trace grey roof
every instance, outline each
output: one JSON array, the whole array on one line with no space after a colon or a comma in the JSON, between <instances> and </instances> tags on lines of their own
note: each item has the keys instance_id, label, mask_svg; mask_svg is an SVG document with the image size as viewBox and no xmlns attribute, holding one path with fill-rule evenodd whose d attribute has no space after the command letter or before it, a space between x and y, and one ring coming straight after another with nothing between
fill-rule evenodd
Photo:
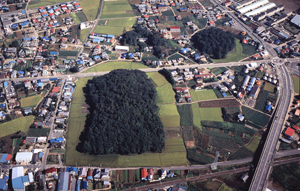
<instances>
[{"instance_id":1,"label":"grey roof","mask_svg":"<svg viewBox=\"0 0 300 191\"><path fill-rule=\"evenodd\" d=\"M300 26L300 15L296 15L291 21L292 23L298 26Z\"/></svg>"}]
</instances>

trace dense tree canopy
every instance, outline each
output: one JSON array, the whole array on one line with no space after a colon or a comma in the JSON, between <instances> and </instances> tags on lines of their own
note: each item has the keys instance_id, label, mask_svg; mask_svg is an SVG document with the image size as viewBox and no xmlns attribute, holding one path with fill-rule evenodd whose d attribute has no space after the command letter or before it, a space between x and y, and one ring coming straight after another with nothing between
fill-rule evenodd
<instances>
[{"instance_id":1,"label":"dense tree canopy","mask_svg":"<svg viewBox=\"0 0 300 191\"><path fill-rule=\"evenodd\" d=\"M197 48L201 53L210 55L212 58L219 59L225 58L228 52L234 49L236 45L235 42L235 36L234 34L229 32L225 32L220 29L216 28L212 28L214 27L203 30L202 30L195 34L191 39L195 48Z\"/></svg>"},{"instance_id":2,"label":"dense tree canopy","mask_svg":"<svg viewBox=\"0 0 300 191\"><path fill-rule=\"evenodd\" d=\"M86 94L90 107L90 115L87 120L88 124L81 136L81 142L78 146L77 149L85 153L94 154L125 154L150 152L162 152L164 145L164 134L163 125L158 115L159 108L156 104L157 94L156 90L151 81L144 72L137 70L131 70L117 69L103 76L96 77L89 81L86 87Z\"/></svg>"},{"instance_id":3,"label":"dense tree canopy","mask_svg":"<svg viewBox=\"0 0 300 191\"><path fill-rule=\"evenodd\" d=\"M139 47L139 51L143 51L146 46L153 46L153 50L154 50L153 54L159 58L163 58L166 54L171 52L166 51L166 49L174 49L174 51L176 51L170 42L170 40L166 39L163 37L158 33L153 33L139 25L136 25L134 31L129 31L123 34L123 38L121 40L121 44L126 45L126 44L131 45L137 46ZM147 38L146 42L144 43L139 42L137 38ZM172 50L171 53L173 53Z\"/></svg>"}]
</instances>

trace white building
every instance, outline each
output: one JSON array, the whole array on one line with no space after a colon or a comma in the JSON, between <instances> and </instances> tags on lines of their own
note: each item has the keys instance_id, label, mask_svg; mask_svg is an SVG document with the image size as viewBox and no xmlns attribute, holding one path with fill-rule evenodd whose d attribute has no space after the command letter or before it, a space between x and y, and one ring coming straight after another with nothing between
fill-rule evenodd
<instances>
[{"instance_id":1,"label":"white building","mask_svg":"<svg viewBox=\"0 0 300 191\"><path fill-rule=\"evenodd\" d=\"M274 7L276 7L276 4L274 3L270 3L268 4L263 6L247 13L244 15L248 17L256 15L265 11Z\"/></svg>"},{"instance_id":2,"label":"white building","mask_svg":"<svg viewBox=\"0 0 300 191\"><path fill-rule=\"evenodd\" d=\"M297 15L291 20L291 24L292 23L300 27L300 15Z\"/></svg>"},{"instance_id":3,"label":"white building","mask_svg":"<svg viewBox=\"0 0 300 191\"><path fill-rule=\"evenodd\" d=\"M269 3L269 1L267 0L259 0L261 1L256 1L256 2L246 6L237 10L239 13L243 14L255 9L265 4Z\"/></svg>"},{"instance_id":4,"label":"white building","mask_svg":"<svg viewBox=\"0 0 300 191\"><path fill-rule=\"evenodd\" d=\"M83 22L80 24L80 29L83 30L84 29L91 28L91 25L89 24L87 24Z\"/></svg>"},{"instance_id":5,"label":"white building","mask_svg":"<svg viewBox=\"0 0 300 191\"><path fill-rule=\"evenodd\" d=\"M128 52L129 50L129 46L115 46L115 50L118 51L124 51Z\"/></svg>"},{"instance_id":6,"label":"white building","mask_svg":"<svg viewBox=\"0 0 300 191\"><path fill-rule=\"evenodd\" d=\"M16 157L15 159L17 163L25 162L28 163L32 160L32 157L33 153L31 152L17 152Z\"/></svg>"},{"instance_id":7,"label":"white building","mask_svg":"<svg viewBox=\"0 0 300 191\"><path fill-rule=\"evenodd\" d=\"M12 170L12 179L17 178L23 176L24 176L24 170L23 166L18 166L20 167L13 167Z\"/></svg>"}]
</instances>

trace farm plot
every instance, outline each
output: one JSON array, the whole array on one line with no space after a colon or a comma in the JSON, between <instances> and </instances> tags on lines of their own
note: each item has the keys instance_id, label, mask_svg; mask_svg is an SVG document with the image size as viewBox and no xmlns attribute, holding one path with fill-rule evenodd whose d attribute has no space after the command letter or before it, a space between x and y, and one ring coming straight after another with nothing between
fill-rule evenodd
<instances>
[{"instance_id":1,"label":"farm plot","mask_svg":"<svg viewBox=\"0 0 300 191\"><path fill-rule=\"evenodd\" d=\"M156 87L158 97L157 95L157 103L160 104L170 104L175 102L175 93L172 88L172 85L168 83L164 85L159 87Z\"/></svg>"},{"instance_id":2,"label":"farm plot","mask_svg":"<svg viewBox=\"0 0 300 191\"><path fill-rule=\"evenodd\" d=\"M256 102L255 109L262 111L264 111L265 105L268 98L269 92L265 90L261 90L257 98Z\"/></svg>"},{"instance_id":3,"label":"farm plot","mask_svg":"<svg viewBox=\"0 0 300 191\"><path fill-rule=\"evenodd\" d=\"M225 107L223 108L232 107L239 107L240 103L235 99L219 99L221 100L207 101L202 101L198 102L199 108L203 108L218 107Z\"/></svg>"},{"instance_id":4,"label":"farm plot","mask_svg":"<svg viewBox=\"0 0 300 191\"><path fill-rule=\"evenodd\" d=\"M265 82L264 87L263 89L269 92L273 93L275 89L276 86L268 82Z\"/></svg>"},{"instance_id":5,"label":"farm plot","mask_svg":"<svg viewBox=\"0 0 300 191\"><path fill-rule=\"evenodd\" d=\"M194 89L190 89L190 93L193 101L195 102L196 101L204 100L217 99L216 95L213 90L210 89L208 90L195 91Z\"/></svg>"},{"instance_id":6,"label":"farm plot","mask_svg":"<svg viewBox=\"0 0 300 191\"><path fill-rule=\"evenodd\" d=\"M76 13L70 13L69 15L71 16L75 24L80 24L81 22Z\"/></svg>"},{"instance_id":7,"label":"farm plot","mask_svg":"<svg viewBox=\"0 0 300 191\"><path fill-rule=\"evenodd\" d=\"M83 12L78 12L76 13L75 13L78 18L80 22L84 22L88 21L87 17L86 16Z\"/></svg>"},{"instance_id":8,"label":"farm plot","mask_svg":"<svg viewBox=\"0 0 300 191\"><path fill-rule=\"evenodd\" d=\"M103 26L104 25L97 25L95 29L96 34L97 33L108 34L112 34L118 36L122 34L124 30L131 30L133 25L135 24L136 20L135 18L124 18L120 19L112 19L108 20L107 24Z\"/></svg>"},{"instance_id":9,"label":"farm plot","mask_svg":"<svg viewBox=\"0 0 300 191\"><path fill-rule=\"evenodd\" d=\"M79 32L79 37L82 43L83 41L84 43L84 41L86 38L86 36L87 38L90 32L90 29L82 29L84 30L79 30L80 34Z\"/></svg>"},{"instance_id":10,"label":"farm plot","mask_svg":"<svg viewBox=\"0 0 300 191\"><path fill-rule=\"evenodd\" d=\"M245 147L254 153L256 150L260 142L261 138L262 137L256 136L255 136L251 142Z\"/></svg>"},{"instance_id":11,"label":"farm plot","mask_svg":"<svg viewBox=\"0 0 300 191\"><path fill-rule=\"evenodd\" d=\"M151 78L151 79L156 87L161 86L169 82L165 79L166 78L157 72L149 72L147 73L146 73L149 78Z\"/></svg>"},{"instance_id":12,"label":"farm plot","mask_svg":"<svg viewBox=\"0 0 300 191\"><path fill-rule=\"evenodd\" d=\"M164 154L165 153L181 152L186 152L184 144L182 139L181 138L179 139L166 139L165 146Z\"/></svg>"},{"instance_id":13,"label":"farm plot","mask_svg":"<svg viewBox=\"0 0 300 191\"><path fill-rule=\"evenodd\" d=\"M36 137L44 136L48 136L50 131L50 128L35 129L31 128L30 128L27 133L27 136Z\"/></svg>"},{"instance_id":14,"label":"farm plot","mask_svg":"<svg viewBox=\"0 0 300 191\"><path fill-rule=\"evenodd\" d=\"M87 1L81 1L79 2L87 19L88 20L90 21L95 19L99 13L100 5L101 0L91 0Z\"/></svg>"},{"instance_id":15,"label":"farm plot","mask_svg":"<svg viewBox=\"0 0 300 191\"><path fill-rule=\"evenodd\" d=\"M101 18L117 18L134 16L132 9L128 2L129 1L123 0L120 0L116 1L105 1L102 13Z\"/></svg>"},{"instance_id":16,"label":"farm plot","mask_svg":"<svg viewBox=\"0 0 300 191\"><path fill-rule=\"evenodd\" d=\"M260 126L260 128L261 128L265 127L268 123L270 118L270 116L262 113L253 109L243 106L242 105L242 110L243 114L245 117L245 119L249 120L251 122L256 125Z\"/></svg>"},{"instance_id":17,"label":"farm plot","mask_svg":"<svg viewBox=\"0 0 300 191\"><path fill-rule=\"evenodd\" d=\"M140 63L135 62L131 62L121 61L120 62L116 61L111 61L113 62L106 62L89 69L83 73L98 72L100 72L109 71L117 69L135 69L148 68L148 67Z\"/></svg>"},{"instance_id":18,"label":"farm plot","mask_svg":"<svg viewBox=\"0 0 300 191\"><path fill-rule=\"evenodd\" d=\"M160 111L159 109L159 114L162 122L163 122L164 127L175 127L180 126L180 116L177 110L176 105L172 105L174 104L170 105L159 105Z\"/></svg>"},{"instance_id":19,"label":"farm plot","mask_svg":"<svg viewBox=\"0 0 300 191\"><path fill-rule=\"evenodd\" d=\"M40 1L30 1L28 6L27 8L29 9L39 7L50 5L54 5L52 4L67 2L64 0L42 0Z\"/></svg>"},{"instance_id":20,"label":"farm plot","mask_svg":"<svg viewBox=\"0 0 300 191\"><path fill-rule=\"evenodd\" d=\"M37 105L42 98L41 95L34 95L36 96L32 96L24 98L21 99L20 102L22 108L31 107L33 107Z\"/></svg>"},{"instance_id":21,"label":"farm plot","mask_svg":"<svg viewBox=\"0 0 300 191\"><path fill-rule=\"evenodd\" d=\"M298 93L299 95L300 93L300 77L295 75L292 75L292 78L294 86L294 92Z\"/></svg>"},{"instance_id":22,"label":"farm plot","mask_svg":"<svg viewBox=\"0 0 300 191\"><path fill-rule=\"evenodd\" d=\"M216 76L222 73L228 69L224 67L217 67L219 68L214 68L210 70L210 72L216 75Z\"/></svg>"},{"instance_id":23,"label":"farm plot","mask_svg":"<svg viewBox=\"0 0 300 191\"><path fill-rule=\"evenodd\" d=\"M35 117L31 115L29 116L21 117L10 121L8 122L2 123L0 126L0 133L1 131L0 137L4 137L11 134L15 133L19 131L24 132L26 132L29 127L32 123L34 118Z\"/></svg>"},{"instance_id":24,"label":"farm plot","mask_svg":"<svg viewBox=\"0 0 300 191\"><path fill-rule=\"evenodd\" d=\"M193 121L194 125L201 129L202 131L202 128L201 121L204 120L218 121L222 122L223 120L222 115L221 108L199 108L199 107L198 103L193 103L192 105L193 117Z\"/></svg>"},{"instance_id":25,"label":"farm plot","mask_svg":"<svg viewBox=\"0 0 300 191\"><path fill-rule=\"evenodd\" d=\"M180 115L180 125L183 126L193 126L193 116L192 111L191 104L185 104L181 105L177 105L177 109Z\"/></svg>"},{"instance_id":26,"label":"farm plot","mask_svg":"<svg viewBox=\"0 0 300 191\"><path fill-rule=\"evenodd\" d=\"M79 51L59 51L59 57L75 56L77 56L78 52Z\"/></svg>"}]
</instances>

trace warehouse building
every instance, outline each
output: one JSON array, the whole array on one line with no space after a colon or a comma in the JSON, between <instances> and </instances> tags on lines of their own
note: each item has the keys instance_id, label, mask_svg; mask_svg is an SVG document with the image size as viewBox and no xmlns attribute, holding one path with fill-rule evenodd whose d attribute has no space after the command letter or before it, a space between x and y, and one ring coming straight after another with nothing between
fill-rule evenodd
<instances>
[{"instance_id":1,"label":"warehouse building","mask_svg":"<svg viewBox=\"0 0 300 191\"><path fill-rule=\"evenodd\" d=\"M276 18L276 20L272 21L266 23L267 25L272 26L281 22L282 22L286 20L288 16L287 14L282 14L282 15Z\"/></svg>"},{"instance_id":2,"label":"warehouse building","mask_svg":"<svg viewBox=\"0 0 300 191\"><path fill-rule=\"evenodd\" d=\"M13 167L12 170L12 174L11 178L14 179L19 177L24 176L24 171L23 173L24 169L23 166L18 166L20 167Z\"/></svg>"},{"instance_id":3,"label":"warehouse building","mask_svg":"<svg viewBox=\"0 0 300 191\"><path fill-rule=\"evenodd\" d=\"M300 15L296 15L291 21L291 23L292 23L297 26L300 27Z\"/></svg>"},{"instance_id":4,"label":"warehouse building","mask_svg":"<svg viewBox=\"0 0 300 191\"><path fill-rule=\"evenodd\" d=\"M236 10L248 5L254 2L256 0L246 0L239 2L237 6L236 4Z\"/></svg>"},{"instance_id":5,"label":"warehouse building","mask_svg":"<svg viewBox=\"0 0 300 191\"><path fill-rule=\"evenodd\" d=\"M279 6L271 8L272 9L269 9L265 12L260 13L254 16L253 19L257 21L263 20L266 16L271 16L275 14L277 12L279 12L283 10L284 9L284 5L279 5Z\"/></svg>"},{"instance_id":6,"label":"warehouse building","mask_svg":"<svg viewBox=\"0 0 300 191\"><path fill-rule=\"evenodd\" d=\"M16 158L15 159L17 163L21 163L23 162L27 163L31 162L33 153L31 152L19 152L16 154Z\"/></svg>"},{"instance_id":7,"label":"warehouse building","mask_svg":"<svg viewBox=\"0 0 300 191\"><path fill-rule=\"evenodd\" d=\"M259 7L268 3L270 2L267 0L261 0L259 1L258 1L242 8L238 9L237 11L242 14L246 13Z\"/></svg>"},{"instance_id":8,"label":"warehouse building","mask_svg":"<svg viewBox=\"0 0 300 191\"><path fill-rule=\"evenodd\" d=\"M247 13L244 15L248 17L257 15L258 14L263 12L276 6L276 4L274 3L270 3L268 4L263 6Z\"/></svg>"}]
</instances>

